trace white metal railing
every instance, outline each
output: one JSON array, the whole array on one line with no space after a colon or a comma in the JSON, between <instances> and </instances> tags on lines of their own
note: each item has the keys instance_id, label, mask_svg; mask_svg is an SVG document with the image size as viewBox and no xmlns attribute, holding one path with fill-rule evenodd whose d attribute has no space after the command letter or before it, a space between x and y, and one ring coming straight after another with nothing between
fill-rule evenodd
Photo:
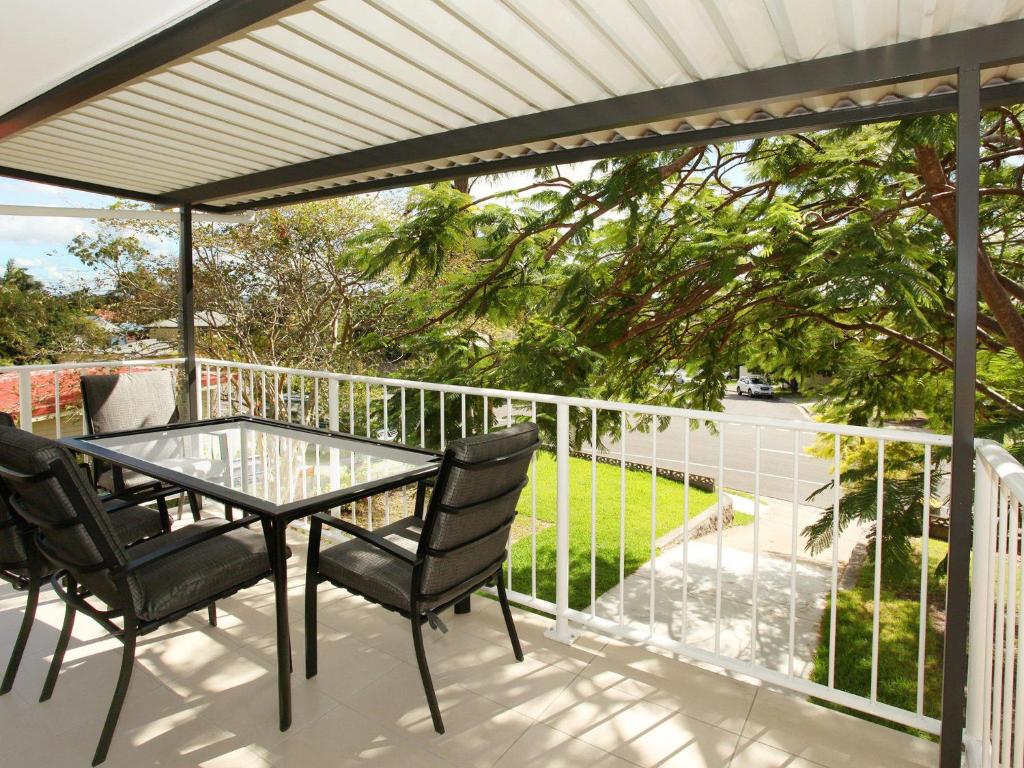
<instances>
[{"instance_id":1,"label":"white metal railing","mask_svg":"<svg viewBox=\"0 0 1024 768\"><path fill-rule=\"evenodd\" d=\"M554 439L553 475L538 476L539 458L534 461L520 508L530 519L518 537L519 557L508 557L508 583L512 600L553 616L552 638L572 643L575 625L658 647L802 693L935 734L940 721L926 713L924 672L927 638L929 514L933 500L931 490L932 449L950 447L949 436L915 431L848 426L377 377L198 359L199 416L213 418L241 413L384 438L431 449L443 449L448 441L526 419L545 422ZM831 481L832 530L836 534L843 491L840 452L857 439L873 442L878 470L875 527L884 528L886 460L893 443L916 445L923 471L922 554L916 707L900 708L879 698L882 556L879 536L874 556L870 690L858 692L843 691L836 682L836 644L839 538L833 534L831 552L818 563L808 561L800 547L800 501L807 496L808 441L832 448L831 471L814 482ZM19 406L23 425L31 429L35 389L51 387L56 428L69 401L61 398L63 371L180 366L182 358L0 368L0 376L13 373L20 383ZM726 546L723 480L744 451L752 452L748 486L753 493L749 557L736 566L734 550ZM827 681L807 679L807 634L816 642L818 626L807 627L800 605L829 605ZM791 480L782 536L762 505L763 483L776 472ZM369 499L361 513L369 527L411 512L411 497ZM691 507L691 471L695 466L715 480L714 504L700 521ZM627 519L627 496L642 496L640 564L626 559L636 556L637 519ZM668 499L659 473L668 467L679 470L678 499ZM549 495L554 484L553 521L540 518L541 494ZM659 535L667 519L674 525L675 542L670 546ZM699 521L707 532L704 541L691 541L690 534ZM805 584L808 572L817 575L811 587ZM608 482L598 489L599 468Z\"/></svg>"},{"instance_id":2,"label":"white metal railing","mask_svg":"<svg viewBox=\"0 0 1024 768\"><path fill-rule=\"evenodd\" d=\"M1020 554L1022 502L1024 498L1024 468L998 443L980 439L976 445L976 468L970 620L966 746L969 765L973 768L1024 766L1024 597L1024 575Z\"/></svg>"},{"instance_id":3,"label":"white metal railing","mask_svg":"<svg viewBox=\"0 0 1024 768\"><path fill-rule=\"evenodd\" d=\"M925 659L927 636L929 518L932 504L931 475L932 449L950 447L949 436L916 431L789 420L456 385L200 359L203 417L245 413L386 438L433 449L443 449L449 439L540 416L554 426L555 472L554 562L538 556L538 488L536 460L521 508L529 507L529 565L517 571L510 555L507 576L513 600L555 617L551 637L571 643L576 625L651 645L931 733L939 733L939 720L925 713ZM839 536L833 536L830 556L821 565L809 565L800 547L800 500L806 497L800 471L808 438L822 440L839 457L844 441L853 438L875 442L878 474L874 526L883 531L887 447L897 443L917 446L924 475L921 512L923 529L916 706L905 710L879 699L882 558L881 536L875 537L870 690L859 694L840 689L835 681ZM780 559L763 549L761 485L769 458L778 461L761 442L771 435L778 444L780 431L788 436L785 462L792 482L786 577L766 581L766 558ZM753 443L753 547L744 572L724 566L723 479L735 452L749 449ZM626 483L636 486L636 472L627 472L627 440L647 442L643 463L650 467L649 526L643 573L626 574ZM713 470L716 487L711 549L690 541L690 471L700 439L717 441ZM830 609L827 683L806 679L808 654L800 634L809 632L798 606L827 598ZM607 514L619 513L616 562L598 562L598 505ZM572 500L570 445L575 442L589 459L589 498ZM659 468L670 464L682 470L682 499L674 509L659 501ZM618 459L619 499L598 498L597 460ZM678 520L683 537L670 552L662 551L658 523L667 514ZM830 473L833 532L837 532L842 490L841 462L833 459ZM812 570L824 571L822 594L800 593L800 584ZM617 584L601 593L595 577L600 566L618 570ZM693 561L697 549L713 562L713 576L705 584ZM590 569L584 600L571 587L575 568ZM669 442L668 432L649 428L652 419L681 428L682 438ZM538 592L538 574L554 582L554 595ZM589 530L580 535L578 515L589 520ZM745 604L743 620L737 620L736 602ZM609 441L619 443L614 451L600 447ZM710 433L693 425L712 425Z\"/></svg>"},{"instance_id":4,"label":"white metal railing","mask_svg":"<svg viewBox=\"0 0 1024 768\"><path fill-rule=\"evenodd\" d=\"M99 361L73 362L16 366L0 366L0 388L4 388L9 382L16 383L19 425L28 431L33 431L35 422L48 420L53 416L55 437L61 437L63 430L63 417L68 410L76 407L81 401L78 379L82 373L106 373L135 368L176 368L185 362L185 358L160 358ZM86 432L84 417L81 426L81 434Z\"/></svg>"}]
</instances>

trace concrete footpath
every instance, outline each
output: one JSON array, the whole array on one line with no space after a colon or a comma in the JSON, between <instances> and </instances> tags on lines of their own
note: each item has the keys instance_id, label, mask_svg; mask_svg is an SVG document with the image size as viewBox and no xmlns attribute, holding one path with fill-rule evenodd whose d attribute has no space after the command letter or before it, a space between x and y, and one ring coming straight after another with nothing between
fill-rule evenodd
<instances>
[{"instance_id":1,"label":"concrete footpath","mask_svg":"<svg viewBox=\"0 0 1024 768\"><path fill-rule=\"evenodd\" d=\"M762 499L758 535L758 610L756 634L753 630L754 525L727 528L722 535L721 572L718 576L718 547L716 534L668 547L657 556L655 564L648 562L624 580L624 621L643 628L650 625L650 595L653 567L655 598L654 632L708 651L716 650L716 597L719 578L721 583L721 603L717 637L718 653L747 662L753 657L757 663L787 674L790 670L790 604L791 600L793 504L777 499ZM801 536L797 547L795 623L793 645L793 673L806 678L810 673L817 645L820 622L831 587L832 549L813 555L807 552ZM840 584L855 546L865 538L864 528L847 529L838 540L838 577ZM619 590L618 585L597 599L596 615L617 621L619 614ZM798 532L820 516L822 509L801 506L797 512ZM734 510L753 513L754 500L734 495ZM687 612L683 617L684 551L685 557Z\"/></svg>"}]
</instances>

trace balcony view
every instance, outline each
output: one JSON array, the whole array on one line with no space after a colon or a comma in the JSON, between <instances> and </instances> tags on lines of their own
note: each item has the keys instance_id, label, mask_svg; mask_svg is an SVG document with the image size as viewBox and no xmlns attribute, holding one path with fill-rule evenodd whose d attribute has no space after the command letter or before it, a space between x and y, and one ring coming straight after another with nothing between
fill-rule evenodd
<instances>
[{"instance_id":1,"label":"balcony view","mask_svg":"<svg viewBox=\"0 0 1024 768\"><path fill-rule=\"evenodd\" d=\"M1024 766L1024 563L1020 555L1024 490L1024 10L1015 4L738 2L446 0L182 0L124 6L104 0L91 10L67 2L0 10L16 41L0 53L0 241L0 764L21 766L662 766L798 768Z\"/></svg>"}]
</instances>

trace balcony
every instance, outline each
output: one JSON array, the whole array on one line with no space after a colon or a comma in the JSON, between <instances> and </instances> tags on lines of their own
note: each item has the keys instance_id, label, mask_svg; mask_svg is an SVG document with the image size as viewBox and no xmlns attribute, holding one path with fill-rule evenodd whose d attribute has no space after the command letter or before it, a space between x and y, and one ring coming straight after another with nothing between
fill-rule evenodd
<instances>
[{"instance_id":1,"label":"balcony","mask_svg":"<svg viewBox=\"0 0 1024 768\"><path fill-rule=\"evenodd\" d=\"M268 584L223 601L217 629L193 615L157 633L161 642L141 643L136 677L108 764L158 765L375 764L473 765L810 766L931 766L937 761L939 721L924 671L936 637L920 630L911 654L919 663L902 677L917 693L901 705L892 703L880 590L876 590L868 646L842 647L838 593L850 587L850 567L874 586L886 563L862 563L867 527L851 526L823 552L808 553L800 531L823 512L805 505L799 486L810 448L860 441L877 453L877 524L885 525L886 457L900 445L918 451L924 468L949 437L914 431L779 420L199 359L199 413L204 419L246 414L438 449L459 436L492 430L525 418L548 424L550 441L522 495L506 573L527 660L515 665L495 602L479 594L470 614L450 617L450 633L428 632L426 643L449 732L437 737L422 699L404 621L338 589L321 590L321 675L310 681L294 675L295 725L284 734L275 729L272 585ZM974 568L972 643L971 674L968 696L968 755L975 766L1022 747L1015 720L1018 558L1009 544L1019 539L1017 501L1024 493L1021 468L994 444L979 443L978 505L992 511L993 524L976 524L973 547L993 564ZM92 746L105 701L117 664L116 642L99 639L87 622L78 622L56 696L44 706L35 702L61 620L61 602L47 592L13 695L0 699L2 740L20 745L16 764L79 765ZM74 394L81 371L182 367L174 359L79 363L5 370L20 386L15 398L25 426L54 436L76 434L83 428ZM778 440L792 448L791 498L763 498L761 456ZM395 490L364 505L335 511L371 527L410 513L410 497ZM302 638L304 528L299 522L289 532L294 564L289 581L293 638ZM1 642L12 643L24 599L5 586L0 598ZM934 625L927 612L944 597L930 593L929 571L923 567L913 595L925 627ZM750 497L725 492L741 453L751 452ZM837 673L853 655L869 672L870 688L852 691ZM843 505L844 478L834 462L826 461L834 483L826 503ZM921 552L943 545L927 536L939 498L930 491ZM741 506L753 518L745 526L727 524ZM316 471L300 482L327 483Z\"/></svg>"},{"instance_id":2,"label":"balcony","mask_svg":"<svg viewBox=\"0 0 1024 768\"><path fill-rule=\"evenodd\" d=\"M211 629L198 613L143 641L127 707L105 766L127 766L408 765L425 766L615 766L758 767L933 766L938 744L824 708L743 675L726 675L655 647L625 642L586 630L571 647L544 636L552 620L532 612L515 611L526 660L515 664L496 602L477 596L471 614L446 617L449 633L428 632L428 652L448 733L435 735L422 697L405 621L337 588L321 591L320 674L311 681L295 679L295 725L285 734L276 729L273 588L269 584L220 603L220 626ZM44 706L36 702L63 613L62 603L47 592L13 694L0 699L0 737L11 765L81 766L93 749L121 653L117 641L97 639L90 621L79 621L54 698ZM297 558L289 588L296 648L301 648L304 537L296 531L290 541ZM0 643L7 647L17 629L24 599L5 586L0 594Z\"/></svg>"}]
</instances>

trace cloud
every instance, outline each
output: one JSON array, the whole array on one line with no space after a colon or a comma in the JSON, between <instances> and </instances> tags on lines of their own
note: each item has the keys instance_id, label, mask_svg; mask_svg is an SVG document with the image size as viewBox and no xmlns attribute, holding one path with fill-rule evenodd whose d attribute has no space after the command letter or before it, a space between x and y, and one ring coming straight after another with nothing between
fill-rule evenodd
<instances>
[{"instance_id":1,"label":"cloud","mask_svg":"<svg viewBox=\"0 0 1024 768\"><path fill-rule=\"evenodd\" d=\"M109 207L116 198L56 186L7 178L2 178L0 182L0 202L11 204L38 205L55 205L73 207Z\"/></svg>"},{"instance_id":2,"label":"cloud","mask_svg":"<svg viewBox=\"0 0 1024 768\"><path fill-rule=\"evenodd\" d=\"M16 216L8 216L0 215L0 240L6 243L36 246L44 246L48 248L62 248L75 236L81 233L97 231L95 220L58 217Z\"/></svg>"}]
</instances>

